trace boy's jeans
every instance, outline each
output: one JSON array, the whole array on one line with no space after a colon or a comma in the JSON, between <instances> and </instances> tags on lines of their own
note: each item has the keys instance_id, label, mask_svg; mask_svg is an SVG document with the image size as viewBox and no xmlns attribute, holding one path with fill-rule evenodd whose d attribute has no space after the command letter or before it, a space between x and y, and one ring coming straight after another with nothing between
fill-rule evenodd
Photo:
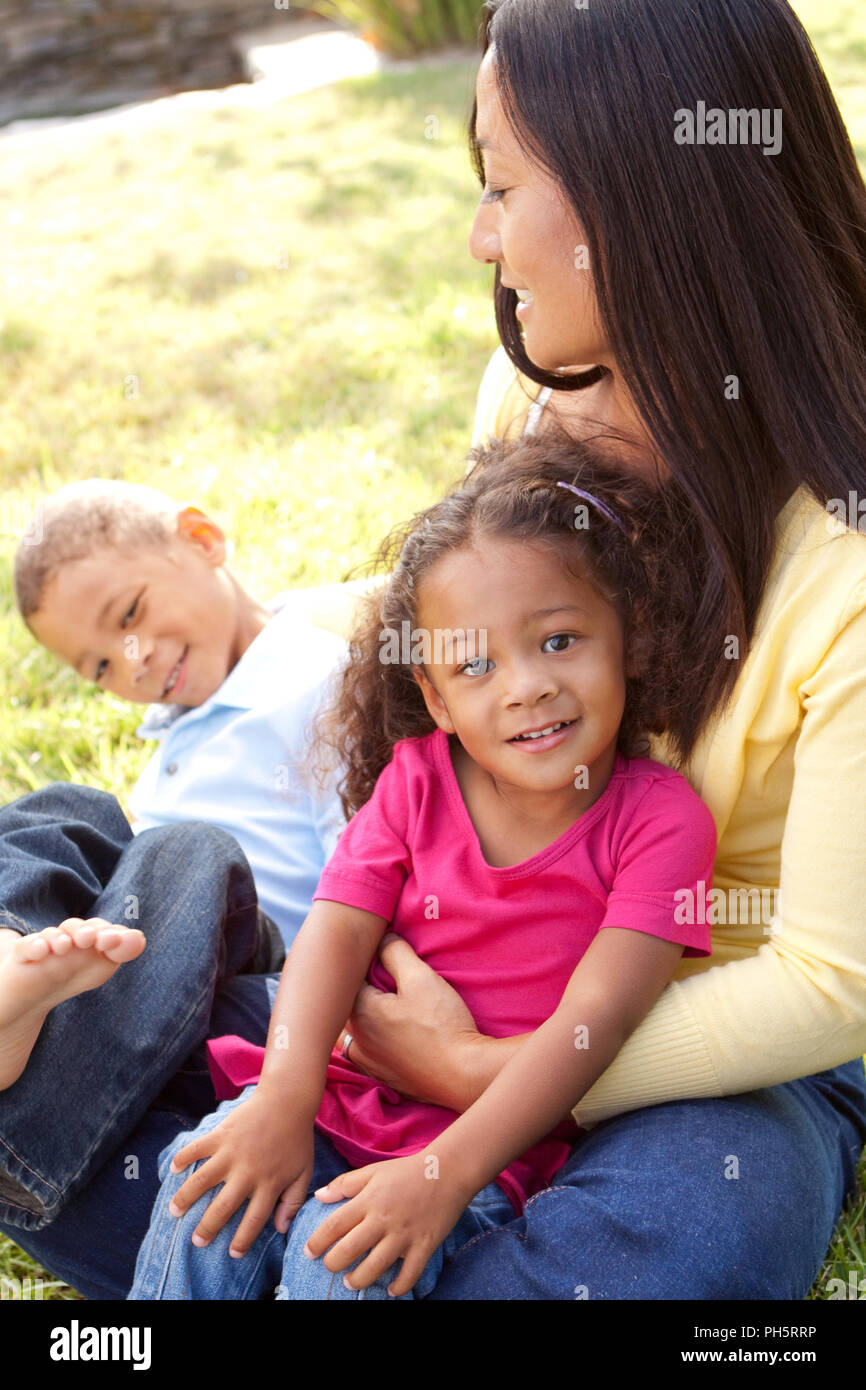
<instances>
[{"instance_id":1,"label":"boy's jeans","mask_svg":"<svg viewBox=\"0 0 866 1390\"><path fill-rule=\"evenodd\" d=\"M162 1184L149 1229L140 1251L130 1300L250 1300L276 1297L277 1301L299 1300L388 1299L387 1288L399 1272L397 1263L365 1290L348 1290L343 1282L345 1271L335 1274L327 1270L321 1258L312 1260L303 1255L304 1244L323 1221L343 1203L321 1203L311 1194L350 1168L328 1138L315 1131L315 1158L308 1199L293 1220L286 1236L276 1232L271 1218L244 1258L234 1259L228 1254L232 1238L242 1219L246 1204L230 1219L207 1248L193 1247L190 1238L217 1190L209 1190L179 1219L167 1209L176 1192L204 1160L175 1175L168 1170L171 1159L182 1147L214 1129L226 1115L250 1096L256 1087L248 1086L236 1100L223 1102L213 1114L206 1116L194 1134L183 1133L160 1154L159 1174ZM514 1220L514 1210L504 1192L492 1182L477 1195L442 1245L433 1254L412 1291L399 1297L406 1299L425 1298L435 1286L446 1259L475 1238Z\"/></svg>"},{"instance_id":2,"label":"boy's jeans","mask_svg":"<svg viewBox=\"0 0 866 1390\"><path fill-rule=\"evenodd\" d=\"M106 985L57 1006L48 1016L22 1078L0 1093L0 1222L6 1228L35 1231L54 1220L70 1200L85 1187L206 1037L216 990L255 957L259 930L256 894L248 862L232 836L199 822L152 829L134 837L118 803L110 795L83 787L54 784L0 809L0 925L25 933L56 925L66 917L99 917L143 930L148 943L140 959L122 966ZM129 1196L142 1175L133 1149L126 1165Z\"/></svg>"}]
</instances>

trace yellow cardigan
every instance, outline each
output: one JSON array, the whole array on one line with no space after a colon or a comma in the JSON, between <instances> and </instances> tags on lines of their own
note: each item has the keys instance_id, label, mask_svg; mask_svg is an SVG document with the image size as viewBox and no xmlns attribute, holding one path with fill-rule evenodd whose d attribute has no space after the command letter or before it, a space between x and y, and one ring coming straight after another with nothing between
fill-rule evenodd
<instances>
[{"instance_id":1,"label":"yellow cardigan","mask_svg":"<svg viewBox=\"0 0 866 1390\"><path fill-rule=\"evenodd\" d=\"M719 838L710 903L713 955L684 961L658 1002L573 1113L586 1127L617 1113L660 1102L746 1091L818 1072L862 1055L866 1047L866 538L838 524L805 489L798 490L777 517L777 547L751 646L726 711L706 729L684 773L714 815ZM501 347L488 365L479 393L473 443L521 434L538 387L518 375ZM669 763L663 742L655 742L652 756Z\"/></svg>"}]
</instances>

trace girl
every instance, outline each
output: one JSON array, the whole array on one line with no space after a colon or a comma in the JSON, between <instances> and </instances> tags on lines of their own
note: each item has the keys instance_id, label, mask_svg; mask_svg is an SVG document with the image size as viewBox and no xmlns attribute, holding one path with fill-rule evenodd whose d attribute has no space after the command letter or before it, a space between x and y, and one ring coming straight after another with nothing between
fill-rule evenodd
<instances>
[{"instance_id":1,"label":"girl","mask_svg":"<svg viewBox=\"0 0 866 1390\"><path fill-rule=\"evenodd\" d=\"M643 730L685 718L671 659L688 622L670 561L671 521L666 499L632 477L593 467L590 455L570 442L528 442L481 451L465 486L414 520L400 541L397 565L356 639L329 738L349 753L344 804L354 815L325 871L283 974L265 1051L231 1038L210 1045L218 1093L243 1094L173 1144L162 1158L163 1185L139 1259L132 1298L260 1297L272 1282L275 1256L284 1251L278 1298L424 1296L433 1288L445 1257L483 1231L507 1224L554 1177L577 1133L568 1111L602 1072L664 988L682 957L709 954L707 925L677 908L709 882L715 849L713 818L679 774L637 755ZM481 1029L496 1035L532 1034L486 1092L464 1115L402 1098L354 1066L349 1039L338 1053L334 1045L365 976L387 988L376 954L389 925L457 989ZM328 1217L314 1194L341 1204ZM263 1230L278 1200L275 1232Z\"/></svg>"}]
</instances>

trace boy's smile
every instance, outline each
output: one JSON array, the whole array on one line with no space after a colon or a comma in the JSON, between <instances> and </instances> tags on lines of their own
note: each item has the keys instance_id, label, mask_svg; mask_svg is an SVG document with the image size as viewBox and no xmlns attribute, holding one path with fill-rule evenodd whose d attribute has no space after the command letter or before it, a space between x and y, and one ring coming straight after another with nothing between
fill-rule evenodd
<instances>
[{"instance_id":1,"label":"boy's smile","mask_svg":"<svg viewBox=\"0 0 866 1390\"><path fill-rule=\"evenodd\" d=\"M267 610L246 595L225 567L225 538L217 525L190 507L177 515L177 534L166 545L129 552L107 547L83 559L62 566L46 587L43 603L30 619L30 627L39 642L76 669L81 676L120 697L138 703L168 702L197 707L212 696L269 618Z\"/></svg>"},{"instance_id":2,"label":"boy's smile","mask_svg":"<svg viewBox=\"0 0 866 1390\"><path fill-rule=\"evenodd\" d=\"M444 556L419 581L418 625L423 631L471 631L485 633L484 657L428 662L418 677L429 711L440 728L457 735L463 749L511 804L530 810L543 791L545 805L559 803L570 814L588 808L605 787L615 760L617 737L625 705L622 622L614 607L591 583L567 572L560 548L509 538L484 536L472 547L463 547ZM586 768L585 778L575 780L580 767Z\"/></svg>"}]
</instances>

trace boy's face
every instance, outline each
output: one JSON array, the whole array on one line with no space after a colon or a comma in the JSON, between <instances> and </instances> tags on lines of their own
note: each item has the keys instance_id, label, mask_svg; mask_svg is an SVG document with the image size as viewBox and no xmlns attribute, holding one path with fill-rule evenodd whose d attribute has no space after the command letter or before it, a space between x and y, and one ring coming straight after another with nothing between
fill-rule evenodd
<instances>
[{"instance_id":1,"label":"boy's face","mask_svg":"<svg viewBox=\"0 0 866 1390\"><path fill-rule=\"evenodd\" d=\"M108 548L62 567L47 586L41 607L28 621L37 640L88 680L122 698L137 703L165 702L194 707L205 702L223 682L245 648L239 592L224 567L227 543L218 526L192 507L178 513L176 534L168 545L131 551Z\"/></svg>"}]
</instances>

